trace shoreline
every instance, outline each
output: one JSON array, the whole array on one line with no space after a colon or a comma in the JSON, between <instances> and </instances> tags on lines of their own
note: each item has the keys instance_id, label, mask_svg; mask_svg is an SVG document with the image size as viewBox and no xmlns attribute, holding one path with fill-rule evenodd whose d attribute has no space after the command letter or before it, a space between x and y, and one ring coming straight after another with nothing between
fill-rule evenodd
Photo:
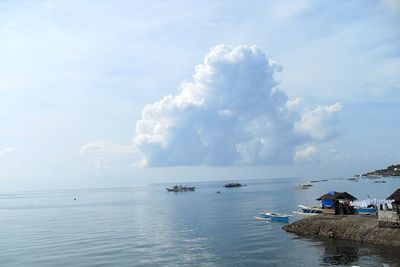
<instances>
[{"instance_id":1,"label":"shoreline","mask_svg":"<svg viewBox=\"0 0 400 267\"><path fill-rule=\"evenodd\" d=\"M325 215L317 215L305 218L285 226L281 228L287 232L294 233L301 236L334 239L349 240L364 243L395 247L400 247L400 228L389 228L379 227L378 223L378 219L376 216L362 215Z\"/></svg>"}]
</instances>

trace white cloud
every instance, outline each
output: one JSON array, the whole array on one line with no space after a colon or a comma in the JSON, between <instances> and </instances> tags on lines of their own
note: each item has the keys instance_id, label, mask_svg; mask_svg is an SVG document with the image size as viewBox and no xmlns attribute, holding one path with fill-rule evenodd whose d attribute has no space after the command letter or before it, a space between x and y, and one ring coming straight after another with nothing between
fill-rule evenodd
<instances>
[{"instance_id":1,"label":"white cloud","mask_svg":"<svg viewBox=\"0 0 400 267\"><path fill-rule=\"evenodd\" d=\"M330 106L319 106L314 110L303 115L292 109L302 101L299 99L290 102L285 92L279 89L275 74L283 69L276 62L269 60L261 49L255 46L240 45L235 47L226 45L218 45L210 50L203 63L197 66L192 82L184 83L176 96L169 95L157 102L147 105L143 111L141 120L137 121L134 139L134 144L142 154L144 163L151 166L214 165L249 164L273 164L290 163L293 159L296 148L312 141L324 141L338 134L334 124L336 115L341 109L340 103Z\"/></svg>"},{"instance_id":2,"label":"white cloud","mask_svg":"<svg viewBox=\"0 0 400 267\"><path fill-rule=\"evenodd\" d=\"M315 109L303 115L300 121L296 122L295 128L298 133L303 134L315 140L323 141L329 139L338 135L339 133L336 127L336 117L337 113L341 111L342 106L340 103L336 103L336 104L328 106L319 106Z\"/></svg>"},{"instance_id":3,"label":"white cloud","mask_svg":"<svg viewBox=\"0 0 400 267\"><path fill-rule=\"evenodd\" d=\"M300 149L297 150L295 154L295 161L314 161L318 159L319 158L319 154L318 150L316 146L307 146L307 147Z\"/></svg>"},{"instance_id":4,"label":"white cloud","mask_svg":"<svg viewBox=\"0 0 400 267\"><path fill-rule=\"evenodd\" d=\"M81 154L92 155L101 155L101 156L117 154L132 154L134 151L133 147L128 147L119 145L112 142L102 141L92 141L94 142L89 142L82 147L80 151Z\"/></svg>"},{"instance_id":5,"label":"white cloud","mask_svg":"<svg viewBox=\"0 0 400 267\"><path fill-rule=\"evenodd\" d=\"M0 156L7 156L12 154L16 152L16 148L14 147L5 147L7 148L0 149Z\"/></svg>"},{"instance_id":6,"label":"white cloud","mask_svg":"<svg viewBox=\"0 0 400 267\"><path fill-rule=\"evenodd\" d=\"M291 100L288 100L286 104L287 105L285 105L288 110L293 111L298 111L303 102L303 98L299 97L296 98Z\"/></svg>"}]
</instances>

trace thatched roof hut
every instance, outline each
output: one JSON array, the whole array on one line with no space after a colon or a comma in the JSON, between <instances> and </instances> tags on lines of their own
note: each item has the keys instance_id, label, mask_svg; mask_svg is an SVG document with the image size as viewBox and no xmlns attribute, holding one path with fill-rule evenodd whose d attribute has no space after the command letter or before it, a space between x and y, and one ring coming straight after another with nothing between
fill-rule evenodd
<instances>
[{"instance_id":1,"label":"thatched roof hut","mask_svg":"<svg viewBox=\"0 0 400 267\"><path fill-rule=\"evenodd\" d=\"M346 192L340 192L332 191L325 194L323 195L317 199L317 200L321 201L322 207L323 208L334 208L335 201L340 201L338 200L345 201L353 201L357 199L357 198Z\"/></svg>"},{"instance_id":2,"label":"thatched roof hut","mask_svg":"<svg viewBox=\"0 0 400 267\"><path fill-rule=\"evenodd\" d=\"M328 193L323 195L316 200L325 200L323 199L330 200L347 200L352 201L357 200L357 198L346 192L340 192L332 191Z\"/></svg>"},{"instance_id":3,"label":"thatched roof hut","mask_svg":"<svg viewBox=\"0 0 400 267\"><path fill-rule=\"evenodd\" d=\"M400 188L399 188L388 197L387 200L393 200L393 203L400 204Z\"/></svg>"}]
</instances>

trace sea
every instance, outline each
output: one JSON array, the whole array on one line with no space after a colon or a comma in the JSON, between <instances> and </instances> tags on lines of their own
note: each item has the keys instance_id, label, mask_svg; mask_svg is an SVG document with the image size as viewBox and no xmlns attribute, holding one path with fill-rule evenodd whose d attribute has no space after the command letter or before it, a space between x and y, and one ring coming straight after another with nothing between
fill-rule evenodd
<instances>
[{"instance_id":1,"label":"sea","mask_svg":"<svg viewBox=\"0 0 400 267\"><path fill-rule=\"evenodd\" d=\"M197 188L194 192L169 193L165 189L175 184L153 184L141 187L123 188L103 188L48 191L0 192L0 266L36 266L41 267L52 266L400 266L400 249L341 241L324 240L300 237L281 230L285 223L259 221L254 218L259 212L270 211L291 214L290 223L302 217L293 213L299 204L317 205L316 198L330 191L346 191L360 199L374 198L383 199L400 187L400 178L390 177L380 179L386 183L375 183L376 180L360 179L355 181L341 178L312 183L313 187L306 190L298 190L298 184L309 183L309 179L289 178L257 180L246 179L233 181L247 185L239 188L224 188L225 181L200 182L186 184Z\"/></svg>"}]
</instances>

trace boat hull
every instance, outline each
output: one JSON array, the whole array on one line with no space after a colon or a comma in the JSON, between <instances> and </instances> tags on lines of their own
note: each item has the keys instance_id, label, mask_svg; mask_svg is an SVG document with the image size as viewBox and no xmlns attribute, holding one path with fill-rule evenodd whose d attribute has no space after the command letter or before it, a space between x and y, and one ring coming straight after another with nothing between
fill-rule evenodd
<instances>
[{"instance_id":1,"label":"boat hull","mask_svg":"<svg viewBox=\"0 0 400 267\"><path fill-rule=\"evenodd\" d=\"M375 208L355 208L354 211L356 214L360 214L371 215L377 214L378 210Z\"/></svg>"},{"instance_id":2,"label":"boat hull","mask_svg":"<svg viewBox=\"0 0 400 267\"><path fill-rule=\"evenodd\" d=\"M316 207L311 207L303 205L298 205L298 206L301 210L302 211L298 213L300 213L310 215L322 214L324 211L323 209Z\"/></svg>"},{"instance_id":3,"label":"boat hull","mask_svg":"<svg viewBox=\"0 0 400 267\"><path fill-rule=\"evenodd\" d=\"M304 213L311 214L320 214L324 213L320 210L309 208L306 208L302 209L303 214Z\"/></svg>"},{"instance_id":4,"label":"boat hull","mask_svg":"<svg viewBox=\"0 0 400 267\"><path fill-rule=\"evenodd\" d=\"M262 219L274 221L279 222L289 222L289 215L276 213L272 213L266 212L267 213L262 213L256 218L262 218Z\"/></svg>"}]
</instances>

